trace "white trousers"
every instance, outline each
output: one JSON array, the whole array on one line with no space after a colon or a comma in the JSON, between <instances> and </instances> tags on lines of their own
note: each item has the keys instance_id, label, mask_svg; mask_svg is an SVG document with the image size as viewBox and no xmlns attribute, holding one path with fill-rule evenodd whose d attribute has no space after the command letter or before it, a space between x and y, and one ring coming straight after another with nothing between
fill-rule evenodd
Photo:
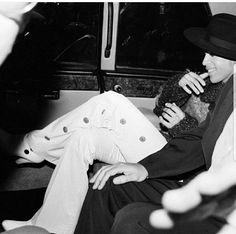
<instances>
[{"instance_id":1,"label":"white trousers","mask_svg":"<svg viewBox=\"0 0 236 234\"><path fill-rule=\"evenodd\" d=\"M28 158L36 156L45 159L57 165L53 173L47 189L42 207L39 210L31 219L33 225L41 226L51 232L59 234L73 234L88 187L88 181L87 172L89 165L96 159L111 164L119 162L131 162L135 163L141 160L147 156L159 150L166 144L166 140L152 124L128 99L121 95L111 91L105 93L92 98L88 101L74 110L56 120L41 130L37 130L27 134L19 150L19 154ZM26 156L25 149L29 149Z\"/></svg>"}]
</instances>

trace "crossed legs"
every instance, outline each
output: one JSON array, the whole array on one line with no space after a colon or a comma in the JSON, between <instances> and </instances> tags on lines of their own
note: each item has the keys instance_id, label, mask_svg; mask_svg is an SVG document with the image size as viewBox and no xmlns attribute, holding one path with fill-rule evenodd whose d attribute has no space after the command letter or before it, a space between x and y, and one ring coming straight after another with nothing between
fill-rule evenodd
<instances>
[{"instance_id":1,"label":"crossed legs","mask_svg":"<svg viewBox=\"0 0 236 234\"><path fill-rule=\"evenodd\" d=\"M137 162L150 154L155 152L164 146L166 142L158 131L137 109L137 108L124 97L113 92L109 92L90 99L89 101L48 126L45 131L36 131L36 135L30 136L30 145L33 149L44 150L43 155L47 155L51 154L53 158L57 157L56 167L48 186L43 204L40 210L35 214L31 220L27 222L5 221L4 223L6 230L27 224L31 224L43 227L52 232L59 234L68 234L73 233L87 191L88 185L87 171L89 164L92 164L94 159L98 159L101 161L112 164L119 162ZM63 133L62 130L65 125L72 130L70 134L56 135L49 140L45 136L45 132L52 134L56 132Z\"/></svg>"}]
</instances>

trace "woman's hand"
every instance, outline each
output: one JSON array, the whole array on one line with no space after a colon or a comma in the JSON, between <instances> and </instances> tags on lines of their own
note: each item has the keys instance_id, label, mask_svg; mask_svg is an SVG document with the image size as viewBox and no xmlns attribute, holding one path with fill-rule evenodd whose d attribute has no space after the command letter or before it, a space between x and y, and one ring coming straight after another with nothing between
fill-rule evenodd
<instances>
[{"instance_id":1,"label":"woman's hand","mask_svg":"<svg viewBox=\"0 0 236 234\"><path fill-rule=\"evenodd\" d=\"M148 175L148 173L144 166L138 163L116 163L118 164L104 166L90 179L90 183L94 183L93 188L93 189L97 189L101 190L102 189L109 178L117 174L123 174L119 176L118 176L113 179L113 183L116 184L121 184L126 183L132 181L140 182L146 179Z\"/></svg>"},{"instance_id":2,"label":"woman's hand","mask_svg":"<svg viewBox=\"0 0 236 234\"><path fill-rule=\"evenodd\" d=\"M204 79L208 77L208 73L204 73L199 75L193 72L189 72L182 77L179 82L179 86L183 88L188 94L192 94L192 92L193 92L198 95L204 92L203 86L207 85L206 84L204 80Z\"/></svg>"},{"instance_id":3,"label":"woman's hand","mask_svg":"<svg viewBox=\"0 0 236 234\"><path fill-rule=\"evenodd\" d=\"M167 107L163 109L163 111L162 116L159 117L160 123L164 125L165 127L170 128L171 128L177 124L185 117L185 113L174 103L173 104L169 103L166 103L165 106Z\"/></svg>"}]
</instances>

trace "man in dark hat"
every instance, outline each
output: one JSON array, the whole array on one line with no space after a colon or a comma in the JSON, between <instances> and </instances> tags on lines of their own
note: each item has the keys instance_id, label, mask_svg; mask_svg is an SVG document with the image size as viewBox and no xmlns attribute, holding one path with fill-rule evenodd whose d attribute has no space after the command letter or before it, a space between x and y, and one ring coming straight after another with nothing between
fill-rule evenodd
<instances>
[{"instance_id":1,"label":"man in dark hat","mask_svg":"<svg viewBox=\"0 0 236 234\"><path fill-rule=\"evenodd\" d=\"M83 233L90 234L94 233L99 234L105 234L110 232L112 226L112 233L191 233L196 233L200 234L209 233L216 233L224 222L224 220L212 218L199 222L195 222L177 227L173 230L167 231L158 231L149 225L149 216L152 210L162 208L161 200L163 193L168 190L179 188L186 184L202 171L208 170L211 165L212 155L217 140L223 130L225 124L232 112L233 108L233 81L234 67L236 59L236 16L225 14L219 14L212 17L207 28L191 28L185 31L185 37L205 51L205 56L202 63L205 67L212 83L216 83L221 81L225 83L213 112L209 114L205 122L196 129L176 137L167 144L159 151L147 157L136 164L132 163L121 163L104 167L97 172L91 181L91 185L86 197L75 232L76 234ZM198 75L194 73L190 73L188 79L192 76L197 77Z\"/></svg>"}]
</instances>

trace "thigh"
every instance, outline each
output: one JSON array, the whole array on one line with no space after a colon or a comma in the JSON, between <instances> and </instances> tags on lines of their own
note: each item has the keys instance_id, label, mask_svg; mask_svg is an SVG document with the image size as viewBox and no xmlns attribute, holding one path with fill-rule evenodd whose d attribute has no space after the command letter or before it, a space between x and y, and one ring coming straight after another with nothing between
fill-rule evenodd
<instances>
[{"instance_id":1,"label":"thigh","mask_svg":"<svg viewBox=\"0 0 236 234\"><path fill-rule=\"evenodd\" d=\"M111 132L115 135L116 144L119 148L124 157L127 162L137 162L141 160L147 156L159 150L167 143L166 140L154 125L133 105L128 99L121 95L111 93L110 96L115 96L114 99L119 99L115 103L116 107L112 114L114 121L114 126Z\"/></svg>"},{"instance_id":2,"label":"thigh","mask_svg":"<svg viewBox=\"0 0 236 234\"><path fill-rule=\"evenodd\" d=\"M84 106L83 117L87 116L88 122L84 127L104 128L108 129L113 136L115 143L119 149L123 156L127 162L137 162L141 160L147 156L161 149L167 142L166 140L158 130L143 114L129 99L122 95L112 91L108 91L92 99L86 104Z\"/></svg>"},{"instance_id":3,"label":"thigh","mask_svg":"<svg viewBox=\"0 0 236 234\"><path fill-rule=\"evenodd\" d=\"M94 158L98 160L106 163L113 164L119 162L125 162L125 159L119 148L116 143L116 136L109 129L105 128L92 128L88 130L92 139L95 151Z\"/></svg>"},{"instance_id":4,"label":"thigh","mask_svg":"<svg viewBox=\"0 0 236 234\"><path fill-rule=\"evenodd\" d=\"M153 204L149 203L133 203L128 205L123 208L116 214L114 222L112 226L110 234L128 234L132 233L139 234L190 234L188 233L195 234L215 234L221 227L222 223L212 218L200 221L199 222L183 223L171 229L167 230L161 229L163 230L153 228L149 222L149 217L152 211L157 210L155 209L160 209L160 205Z\"/></svg>"}]
</instances>

